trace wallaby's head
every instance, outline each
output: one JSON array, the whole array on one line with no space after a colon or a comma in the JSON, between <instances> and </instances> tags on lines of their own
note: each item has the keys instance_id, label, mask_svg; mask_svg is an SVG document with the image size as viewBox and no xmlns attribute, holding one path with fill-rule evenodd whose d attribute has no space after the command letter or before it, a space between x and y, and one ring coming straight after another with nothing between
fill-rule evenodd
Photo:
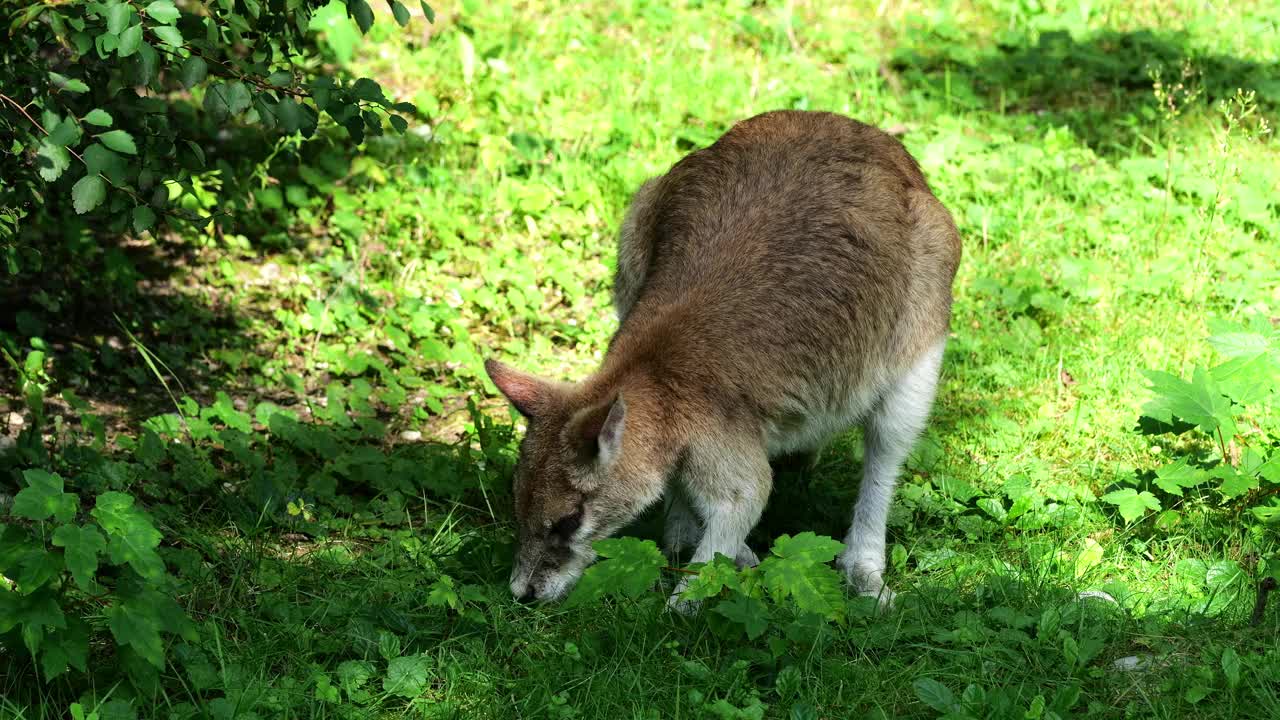
<instances>
[{"instance_id":1,"label":"wallaby's head","mask_svg":"<svg viewBox=\"0 0 1280 720\"><path fill-rule=\"evenodd\" d=\"M514 481L515 511L519 547L511 576L511 590L522 601L553 601L563 598L596 556L590 544L611 534L636 517L661 495L664 476L646 458L643 424L619 391L601 397L576 386L542 380L491 360L485 366L492 381L527 420L528 427L521 445Z\"/></svg>"}]
</instances>

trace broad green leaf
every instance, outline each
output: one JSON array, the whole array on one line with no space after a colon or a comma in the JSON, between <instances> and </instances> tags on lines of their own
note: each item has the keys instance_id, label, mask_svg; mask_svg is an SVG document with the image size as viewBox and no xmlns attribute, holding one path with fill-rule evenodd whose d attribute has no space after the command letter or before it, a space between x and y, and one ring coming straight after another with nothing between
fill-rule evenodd
<instances>
[{"instance_id":1,"label":"broad green leaf","mask_svg":"<svg viewBox=\"0 0 1280 720\"><path fill-rule=\"evenodd\" d=\"M406 7L397 0L388 0L390 8L397 23L404 28L409 22L410 18L410 14Z\"/></svg>"},{"instance_id":2,"label":"broad green leaf","mask_svg":"<svg viewBox=\"0 0 1280 720\"><path fill-rule=\"evenodd\" d=\"M100 173L114 179L122 178L125 167L125 161L121 156L109 150L100 143L94 143L87 148L82 156L86 166L88 173L95 175Z\"/></svg>"},{"instance_id":3,"label":"broad green leaf","mask_svg":"<svg viewBox=\"0 0 1280 720\"><path fill-rule=\"evenodd\" d=\"M1175 462L1157 469L1154 484L1162 490L1170 494L1182 497L1184 488L1192 488L1204 483L1208 478L1208 473L1202 469L1188 465L1187 458L1181 457Z\"/></svg>"},{"instance_id":4,"label":"broad green leaf","mask_svg":"<svg viewBox=\"0 0 1280 720\"><path fill-rule=\"evenodd\" d=\"M25 595L0 590L0 633L6 633L18 626L28 626L52 629L62 629L67 627L67 619L58 601L58 596L55 591L49 588L45 588L31 594Z\"/></svg>"},{"instance_id":5,"label":"broad green leaf","mask_svg":"<svg viewBox=\"0 0 1280 720\"><path fill-rule=\"evenodd\" d=\"M1224 464L1216 467L1207 474L1223 481L1218 489L1225 499L1232 499L1256 489L1261 485L1259 479L1256 475L1249 473L1242 473L1232 466Z\"/></svg>"},{"instance_id":6,"label":"broad green leaf","mask_svg":"<svg viewBox=\"0 0 1280 720\"><path fill-rule=\"evenodd\" d=\"M16 572L10 572L19 592L25 595L38 591L44 585L62 573L65 567L61 553L49 551L42 546L27 547L15 560Z\"/></svg>"},{"instance_id":7,"label":"broad green leaf","mask_svg":"<svg viewBox=\"0 0 1280 720\"><path fill-rule=\"evenodd\" d=\"M434 23L435 15L433 8L424 1L420 0L420 6L429 23Z\"/></svg>"},{"instance_id":8,"label":"broad green leaf","mask_svg":"<svg viewBox=\"0 0 1280 720\"><path fill-rule=\"evenodd\" d=\"M388 116L388 119L393 128L400 133L404 133L408 127L407 121L403 118L393 114Z\"/></svg>"},{"instance_id":9,"label":"broad green leaf","mask_svg":"<svg viewBox=\"0 0 1280 720\"><path fill-rule=\"evenodd\" d=\"M1239 686L1241 678L1241 661L1236 651L1232 648L1228 647L1223 653L1221 657L1221 666L1229 687L1233 689Z\"/></svg>"},{"instance_id":10,"label":"broad green leaf","mask_svg":"<svg viewBox=\"0 0 1280 720\"><path fill-rule=\"evenodd\" d=\"M143 28L141 24L136 24L127 28L119 35L119 39L116 51L121 58L131 56L137 52L142 43L143 32Z\"/></svg>"},{"instance_id":11,"label":"broad green leaf","mask_svg":"<svg viewBox=\"0 0 1280 720\"><path fill-rule=\"evenodd\" d=\"M97 139L108 148L114 151L130 155L137 155L137 149L132 136L126 131L117 129L98 134Z\"/></svg>"},{"instance_id":12,"label":"broad green leaf","mask_svg":"<svg viewBox=\"0 0 1280 720\"><path fill-rule=\"evenodd\" d=\"M90 629L88 624L81 619L73 616L67 619L66 627L46 630L41 657L41 667L47 679L51 679L63 673L71 666L81 672L87 671L87 662Z\"/></svg>"},{"instance_id":13,"label":"broad green leaf","mask_svg":"<svg viewBox=\"0 0 1280 720\"><path fill-rule=\"evenodd\" d=\"M773 555L783 558L803 561L810 563L824 563L829 562L845 549L844 544L829 537L817 535L809 530L793 536L783 535L776 539L771 551Z\"/></svg>"},{"instance_id":14,"label":"broad green leaf","mask_svg":"<svg viewBox=\"0 0 1280 720\"><path fill-rule=\"evenodd\" d=\"M106 551L106 541L96 527L92 526L61 525L52 536L53 545L64 548L64 559L66 566L79 586L87 592L93 592L97 587L95 576L98 566L98 556Z\"/></svg>"},{"instance_id":15,"label":"broad green leaf","mask_svg":"<svg viewBox=\"0 0 1280 720\"><path fill-rule=\"evenodd\" d=\"M733 560L717 553L714 559L698 568L698 575L691 580L680 594L681 599L691 601L709 598L720 594L723 589L738 589L739 585L737 569Z\"/></svg>"},{"instance_id":16,"label":"broad green leaf","mask_svg":"<svg viewBox=\"0 0 1280 720\"><path fill-rule=\"evenodd\" d=\"M119 645L128 645L148 662L160 670L164 668L164 646L160 635L161 621L156 610L135 598L130 597L118 601L109 606L104 613L109 629Z\"/></svg>"},{"instance_id":17,"label":"broad green leaf","mask_svg":"<svg viewBox=\"0 0 1280 720\"><path fill-rule=\"evenodd\" d=\"M337 668L337 677L342 688L349 694L363 686L373 675L375 671L374 666L370 662L362 660L347 660L339 664Z\"/></svg>"},{"instance_id":18,"label":"broad green leaf","mask_svg":"<svg viewBox=\"0 0 1280 720\"><path fill-rule=\"evenodd\" d=\"M100 205L105 198L106 192L106 186L104 180L99 175L87 175L75 183L72 189L73 206L76 213L83 214L92 210Z\"/></svg>"},{"instance_id":19,"label":"broad green leaf","mask_svg":"<svg viewBox=\"0 0 1280 720\"><path fill-rule=\"evenodd\" d=\"M1280 390L1280 357L1273 354L1259 354L1251 356L1243 356L1235 357L1209 371L1210 375L1219 386L1222 392L1238 403L1248 406L1263 402L1273 394Z\"/></svg>"},{"instance_id":20,"label":"broad green leaf","mask_svg":"<svg viewBox=\"0 0 1280 720\"><path fill-rule=\"evenodd\" d=\"M111 33L117 35L121 34L128 26L135 12L134 7L130 4L126 2L120 2L109 7L106 14L107 26L107 30Z\"/></svg>"},{"instance_id":21,"label":"broad green leaf","mask_svg":"<svg viewBox=\"0 0 1280 720\"><path fill-rule=\"evenodd\" d=\"M295 132L301 127L303 119L301 111L294 99L286 95L281 98L277 106L277 116L281 129L290 133Z\"/></svg>"},{"instance_id":22,"label":"broad green leaf","mask_svg":"<svg viewBox=\"0 0 1280 720\"><path fill-rule=\"evenodd\" d=\"M931 678L920 678L912 683L916 696L929 707L941 713L949 713L956 703L955 697L951 690L941 683Z\"/></svg>"},{"instance_id":23,"label":"broad green leaf","mask_svg":"<svg viewBox=\"0 0 1280 720\"><path fill-rule=\"evenodd\" d=\"M386 99L379 84L375 81L369 78L357 78L352 87L352 94L357 100L375 102L380 102Z\"/></svg>"},{"instance_id":24,"label":"broad green leaf","mask_svg":"<svg viewBox=\"0 0 1280 720\"><path fill-rule=\"evenodd\" d=\"M153 33L162 41L166 44L172 47L182 47L185 42L181 32L177 27L166 25L160 25L152 28Z\"/></svg>"},{"instance_id":25,"label":"broad green leaf","mask_svg":"<svg viewBox=\"0 0 1280 720\"><path fill-rule=\"evenodd\" d=\"M182 83L187 89L190 89L199 83L204 81L208 73L208 66L206 61L202 58L196 55L192 55L185 59L182 65L179 76Z\"/></svg>"},{"instance_id":26,"label":"broad green leaf","mask_svg":"<svg viewBox=\"0 0 1280 720\"><path fill-rule=\"evenodd\" d=\"M89 124L104 127L109 127L113 123L113 119L111 115L102 109L94 109L84 116L83 121Z\"/></svg>"},{"instance_id":27,"label":"broad green leaf","mask_svg":"<svg viewBox=\"0 0 1280 720\"><path fill-rule=\"evenodd\" d=\"M845 612L845 598L842 576L830 566L797 558L768 557L759 566L765 587L775 599L780 600L789 596L800 610L817 614L830 620L842 620Z\"/></svg>"},{"instance_id":28,"label":"broad green leaf","mask_svg":"<svg viewBox=\"0 0 1280 720\"><path fill-rule=\"evenodd\" d=\"M768 606L758 599L741 593L735 593L732 597L716 605L712 611L732 621L743 625L749 639L754 640L764 633L768 626L770 615Z\"/></svg>"},{"instance_id":29,"label":"broad green leaf","mask_svg":"<svg viewBox=\"0 0 1280 720\"><path fill-rule=\"evenodd\" d=\"M566 604L573 606L595 601L607 595L624 595L628 597L636 597L645 592L657 581L661 570L665 565L665 558L653 541L633 538L615 538L594 542L595 551L604 559L589 567L568 598Z\"/></svg>"},{"instance_id":30,"label":"broad green leaf","mask_svg":"<svg viewBox=\"0 0 1280 720\"><path fill-rule=\"evenodd\" d=\"M386 676L383 680L383 690L389 694L409 698L414 698L424 693L430 682L431 659L425 655L413 655L394 658L389 662Z\"/></svg>"},{"instance_id":31,"label":"broad green leaf","mask_svg":"<svg viewBox=\"0 0 1280 720\"><path fill-rule=\"evenodd\" d=\"M156 214L150 207L143 205L139 205L134 208L132 212L132 225L136 233L140 233L149 229L155 224L156 218Z\"/></svg>"},{"instance_id":32,"label":"broad green leaf","mask_svg":"<svg viewBox=\"0 0 1280 720\"><path fill-rule=\"evenodd\" d=\"M180 13L170 0L156 0L146 6L146 14L151 18L161 23L171 24L178 19Z\"/></svg>"},{"instance_id":33,"label":"broad green leaf","mask_svg":"<svg viewBox=\"0 0 1280 720\"><path fill-rule=\"evenodd\" d=\"M1159 511L1162 507L1158 499L1151 493L1144 491L1140 493L1133 488L1124 488L1102 496L1101 501L1117 506L1122 517L1126 522L1130 523L1140 518L1149 511Z\"/></svg>"},{"instance_id":34,"label":"broad green leaf","mask_svg":"<svg viewBox=\"0 0 1280 720\"><path fill-rule=\"evenodd\" d=\"M367 34L373 23L374 19L372 9L365 0L348 0L347 7L348 11L356 22L362 34Z\"/></svg>"},{"instance_id":35,"label":"broad green leaf","mask_svg":"<svg viewBox=\"0 0 1280 720\"><path fill-rule=\"evenodd\" d=\"M164 574L164 565L156 550L162 538L160 532L156 530L147 514L134 505L134 498L126 494L117 492L106 492L99 496L92 514L109 538L109 556L114 564L128 564L145 579L156 579Z\"/></svg>"},{"instance_id":36,"label":"broad green leaf","mask_svg":"<svg viewBox=\"0 0 1280 720\"><path fill-rule=\"evenodd\" d=\"M42 141L37 154L37 162L38 172L41 178L48 182L52 182L58 179L69 166L71 158L69 151L64 147L53 143L46 139Z\"/></svg>"},{"instance_id":37,"label":"broad green leaf","mask_svg":"<svg viewBox=\"0 0 1280 720\"><path fill-rule=\"evenodd\" d=\"M12 515L36 521L43 521L52 517L61 522L68 522L73 518L79 506L79 499L76 495L64 492L64 480L59 475L38 469L28 469L22 473L27 486L15 495L11 511Z\"/></svg>"},{"instance_id":38,"label":"broad green leaf","mask_svg":"<svg viewBox=\"0 0 1280 720\"><path fill-rule=\"evenodd\" d=\"M88 91L88 85L78 78L69 78L55 72L49 72L48 75L55 86L64 91L74 93L83 93Z\"/></svg>"},{"instance_id":39,"label":"broad green leaf","mask_svg":"<svg viewBox=\"0 0 1280 720\"><path fill-rule=\"evenodd\" d=\"M1143 407L1143 414L1171 426L1176 418L1199 427L1203 432L1213 434L1220 430L1225 438L1235 436L1235 426L1232 416L1231 402L1224 396L1220 388L1207 371L1197 367L1190 382L1170 374L1156 371L1148 371L1144 373L1151 382L1155 397Z\"/></svg>"},{"instance_id":40,"label":"broad green leaf","mask_svg":"<svg viewBox=\"0 0 1280 720\"><path fill-rule=\"evenodd\" d=\"M59 146L73 146L78 144L82 136L82 132L79 125L70 118L66 118L57 123L50 132L48 140L52 143Z\"/></svg>"}]
</instances>

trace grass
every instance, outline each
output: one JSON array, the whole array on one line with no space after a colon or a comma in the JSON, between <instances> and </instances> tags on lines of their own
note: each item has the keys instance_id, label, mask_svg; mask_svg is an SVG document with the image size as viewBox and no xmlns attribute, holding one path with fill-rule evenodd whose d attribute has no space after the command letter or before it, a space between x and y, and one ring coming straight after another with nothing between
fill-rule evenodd
<instances>
[{"instance_id":1,"label":"grass","mask_svg":"<svg viewBox=\"0 0 1280 720\"><path fill-rule=\"evenodd\" d=\"M1280 102L1280 17L1270 3L1232 3L1205 12L1194 2L703 3L601 3L569 8L542 2L460 4L406 36L379 23L354 62L425 113L408 135L375 139L355 158L316 142L256 194L262 221L229 226L220 236L142 241L128 261L143 280L126 327L51 351L51 389L74 388L113 431L103 458L88 460L64 440L57 461L89 491L123 487L145 499L166 537L164 553L200 639L171 642L167 669L129 685L39 681L20 644L0 657L0 714L59 718L75 700L107 717L809 718L942 717L952 696L961 717L1235 718L1280 716L1280 614L1250 627L1255 566L1276 544L1230 511L1188 501L1176 528L1126 522L1098 497L1177 455L1181 446L1135 433L1149 368L1184 375L1212 358L1206 319L1280 316L1279 151L1252 116L1230 131L1217 107L1240 87L1258 91L1259 115L1274 119ZM890 526L891 579L901 603L886 617L851 598L845 625L779 623L754 641L710 618L667 615L660 593L583 608L517 606L505 587L512 542L505 488L514 451L511 417L483 378L482 359L492 355L544 374L577 379L593 368L615 326L607 295L617 224L633 189L741 119L770 108L832 109L901 133L966 240L942 385L931 427L907 468ZM842 537L860 471L856 435L835 441L807 479L783 473L754 545L804 530ZM183 411L186 434L165 421L167 394L136 352L142 345L164 358L195 403ZM60 328L59 312L33 300L22 340ZM266 401L295 412L301 425L241 421ZM54 403L68 421L52 437L78 436L78 414ZM148 279L146 258L164 257L170 276ZM148 454L147 434L187 438ZM1117 602L1077 597L1085 590L1106 591ZM278 487L290 488L288 506L269 499ZM653 537L653 517L631 532Z\"/></svg>"}]
</instances>

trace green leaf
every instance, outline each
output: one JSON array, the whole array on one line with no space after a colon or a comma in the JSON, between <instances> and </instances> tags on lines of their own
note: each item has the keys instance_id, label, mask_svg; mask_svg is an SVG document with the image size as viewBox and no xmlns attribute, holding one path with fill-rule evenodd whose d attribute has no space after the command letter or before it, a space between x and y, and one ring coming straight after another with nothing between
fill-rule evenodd
<instances>
[{"instance_id":1,"label":"green leaf","mask_svg":"<svg viewBox=\"0 0 1280 720\"><path fill-rule=\"evenodd\" d=\"M956 699L951 690L941 683L931 678L921 678L913 682L912 686L917 697L930 708L942 713L949 713L956 704Z\"/></svg>"},{"instance_id":2,"label":"green leaf","mask_svg":"<svg viewBox=\"0 0 1280 720\"><path fill-rule=\"evenodd\" d=\"M119 41L116 49L119 57L129 57L137 52L142 43L143 29L141 24L137 24L131 26L119 34Z\"/></svg>"},{"instance_id":3,"label":"green leaf","mask_svg":"<svg viewBox=\"0 0 1280 720\"><path fill-rule=\"evenodd\" d=\"M185 40L181 32L177 27L166 25L160 25L152 28L153 33L162 41L166 44L175 48L184 46Z\"/></svg>"},{"instance_id":4,"label":"green leaf","mask_svg":"<svg viewBox=\"0 0 1280 720\"><path fill-rule=\"evenodd\" d=\"M633 538L618 538L598 541L592 546L603 559L588 568L567 599L566 604L571 607L594 601L607 595L624 595L628 597L637 597L648 590L658 579L661 569L665 564L665 558L653 541Z\"/></svg>"},{"instance_id":5,"label":"green leaf","mask_svg":"<svg viewBox=\"0 0 1280 720\"><path fill-rule=\"evenodd\" d=\"M122 178L125 167L123 157L109 150L103 144L95 143L87 147L82 157L89 173L95 175L100 173L114 180Z\"/></svg>"},{"instance_id":6,"label":"green leaf","mask_svg":"<svg viewBox=\"0 0 1280 720\"><path fill-rule=\"evenodd\" d=\"M297 103L290 97L286 96L281 97L277 106L277 117L279 121L281 129L289 133L297 132L302 123L302 113Z\"/></svg>"},{"instance_id":7,"label":"green leaf","mask_svg":"<svg viewBox=\"0 0 1280 720\"><path fill-rule=\"evenodd\" d=\"M1124 488L1102 496L1101 501L1117 506L1122 517L1126 522L1130 523L1142 517L1149 511L1159 511L1162 506L1158 499L1151 493L1144 491L1140 493L1133 488Z\"/></svg>"},{"instance_id":8,"label":"green leaf","mask_svg":"<svg viewBox=\"0 0 1280 720\"><path fill-rule=\"evenodd\" d=\"M89 625L79 618L73 617L68 620L66 628L56 629L46 633L41 654L41 668L45 674L47 681L56 677L72 667L83 673L87 670L87 660L89 645Z\"/></svg>"},{"instance_id":9,"label":"green leaf","mask_svg":"<svg viewBox=\"0 0 1280 720\"><path fill-rule=\"evenodd\" d=\"M400 133L404 133L408 127L407 121L402 117L393 114L388 116L388 119L392 127Z\"/></svg>"},{"instance_id":10,"label":"green leaf","mask_svg":"<svg viewBox=\"0 0 1280 720\"><path fill-rule=\"evenodd\" d=\"M16 560L17 572L11 575L21 594L30 594L37 591L48 582L59 575L65 569L62 554L49 551L41 545L25 548Z\"/></svg>"},{"instance_id":11,"label":"green leaf","mask_svg":"<svg viewBox=\"0 0 1280 720\"><path fill-rule=\"evenodd\" d=\"M367 34L373 23L374 18L372 9L365 0L348 0L347 8L349 12L359 27L362 34Z\"/></svg>"},{"instance_id":12,"label":"green leaf","mask_svg":"<svg viewBox=\"0 0 1280 720\"><path fill-rule=\"evenodd\" d=\"M155 224L156 218L156 214L150 207L143 205L139 205L134 208L132 212L132 225L136 233L140 233L149 229Z\"/></svg>"},{"instance_id":13,"label":"green leaf","mask_svg":"<svg viewBox=\"0 0 1280 720\"><path fill-rule=\"evenodd\" d=\"M196 55L192 55L185 59L181 68L179 76L182 84L188 89L190 89L205 79L208 73L208 66L206 61L202 58Z\"/></svg>"},{"instance_id":14,"label":"green leaf","mask_svg":"<svg viewBox=\"0 0 1280 720\"><path fill-rule=\"evenodd\" d=\"M416 114L417 110L416 106L412 103L406 102L398 102L391 106L391 109L397 112L409 114Z\"/></svg>"},{"instance_id":15,"label":"green leaf","mask_svg":"<svg viewBox=\"0 0 1280 720\"><path fill-rule=\"evenodd\" d=\"M403 27L409 23L410 17L409 11L397 0L388 0L390 8L397 23Z\"/></svg>"},{"instance_id":16,"label":"green leaf","mask_svg":"<svg viewBox=\"0 0 1280 720\"><path fill-rule=\"evenodd\" d=\"M1187 458L1181 457L1176 462L1157 469L1154 484L1165 492L1179 497L1183 497L1183 489L1197 486L1205 482L1208 478L1208 474L1202 469L1188 465Z\"/></svg>"},{"instance_id":17,"label":"green leaf","mask_svg":"<svg viewBox=\"0 0 1280 720\"><path fill-rule=\"evenodd\" d=\"M384 94L379 84L375 81L369 78L362 77L357 79L352 86L352 94L358 100L372 102L381 102L385 100Z\"/></svg>"},{"instance_id":18,"label":"green leaf","mask_svg":"<svg viewBox=\"0 0 1280 720\"><path fill-rule=\"evenodd\" d=\"M1232 417L1231 404L1208 372L1201 368L1195 368L1192 381L1188 382L1171 374L1155 371L1148 371L1144 373L1152 383L1152 390L1156 396L1143 407L1143 414L1171 426L1176 418L1196 426L1206 433L1214 433L1219 430L1228 438L1235 436L1235 425Z\"/></svg>"},{"instance_id":19,"label":"green leaf","mask_svg":"<svg viewBox=\"0 0 1280 720\"><path fill-rule=\"evenodd\" d=\"M810 531L799 533L794 538L784 534L777 538L771 551L774 555L782 558L812 563L825 563L830 561L846 548L844 544L829 537L817 535Z\"/></svg>"},{"instance_id":20,"label":"green leaf","mask_svg":"<svg viewBox=\"0 0 1280 720\"><path fill-rule=\"evenodd\" d=\"M1241 678L1241 661L1236 651L1232 648L1228 647L1223 653L1221 659L1221 666L1230 688L1234 689L1239 686Z\"/></svg>"},{"instance_id":21,"label":"green leaf","mask_svg":"<svg viewBox=\"0 0 1280 720\"><path fill-rule=\"evenodd\" d=\"M812 532L805 532L792 537L785 535L778 537L772 549L772 556L764 560L759 567L765 587L776 600L790 596L799 609L833 620L843 620L845 608L843 580L839 573L826 564L844 549L843 544L828 537L818 536Z\"/></svg>"},{"instance_id":22,"label":"green leaf","mask_svg":"<svg viewBox=\"0 0 1280 720\"><path fill-rule=\"evenodd\" d=\"M146 15L159 22L167 24L171 24L177 20L180 14L178 10L170 0L156 0L146 6Z\"/></svg>"},{"instance_id":23,"label":"green leaf","mask_svg":"<svg viewBox=\"0 0 1280 720\"><path fill-rule=\"evenodd\" d=\"M432 7L428 5L425 1L420 0L420 6L429 23L434 23L435 17L435 13Z\"/></svg>"},{"instance_id":24,"label":"green leaf","mask_svg":"<svg viewBox=\"0 0 1280 720\"><path fill-rule=\"evenodd\" d=\"M36 469L27 469L22 475L28 486L17 493L14 498L11 510L12 515L36 521L42 521L53 517L60 522L68 522L73 518L79 506L79 498L72 494L64 492L64 481L59 475Z\"/></svg>"},{"instance_id":25,"label":"green leaf","mask_svg":"<svg viewBox=\"0 0 1280 720\"><path fill-rule=\"evenodd\" d=\"M66 148L46 140L42 141L37 154L37 166L40 177L49 183L58 179L69 166L71 157L69 152Z\"/></svg>"},{"instance_id":26,"label":"green leaf","mask_svg":"<svg viewBox=\"0 0 1280 720\"><path fill-rule=\"evenodd\" d=\"M113 119L111 115L102 109L94 109L84 116L83 121L90 124L103 127L108 127L112 125Z\"/></svg>"},{"instance_id":27,"label":"green leaf","mask_svg":"<svg viewBox=\"0 0 1280 720\"><path fill-rule=\"evenodd\" d=\"M134 506L134 497L118 492L106 492L99 496L92 514L107 534L109 541L109 554L112 562L116 564L127 563L145 579L156 579L164 574L164 565L156 550L162 537L145 512Z\"/></svg>"},{"instance_id":28,"label":"green leaf","mask_svg":"<svg viewBox=\"0 0 1280 720\"><path fill-rule=\"evenodd\" d=\"M840 620L844 617L845 603L843 579L837 571L827 565L808 562L802 560L771 557L764 560L759 566L765 586L773 597L779 600L789 596L800 610L817 614L830 620Z\"/></svg>"},{"instance_id":29,"label":"green leaf","mask_svg":"<svg viewBox=\"0 0 1280 720\"><path fill-rule=\"evenodd\" d=\"M1212 477L1223 480L1217 491L1227 499L1232 499L1245 494L1256 489L1260 486L1260 480L1256 475L1240 472L1232 466L1224 464L1214 468L1208 474Z\"/></svg>"},{"instance_id":30,"label":"green leaf","mask_svg":"<svg viewBox=\"0 0 1280 720\"><path fill-rule=\"evenodd\" d=\"M66 566L79 586L87 592L93 592L97 587L94 577L98 567L98 556L106 551L106 541L97 528L91 525L79 526L69 524L60 526L55 532L52 538L53 545L64 548L64 559Z\"/></svg>"},{"instance_id":31,"label":"green leaf","mask_svg":"<svg viewBox=\"0 0 1280 720\"><path fill-rule=\"evenodd\" d=\"M389 662L386 676L383 680L383 690L390 694L408 698L413 698L422 694L427 688L430 681L430 674L431 662L428 656L422 655L414 655L394 658Z\"/></svg>"},{"instance_id":32,"label":"green leaf","mask_svg":"<svg viewBox=\"0 0 1280 720\"><path fill-rule=\"evenodd\" d=\"M82 80L74 78L69 78L55 72L49 72L48 74L55 86L62 90L73 93L82 93L87 92L89 88Z\"/></svg>"},{"instance_id":33,"label":"green leaf","mask_svg":"<svg viewBox=\"0 0 1280 720\"><path fill-rule=\"evenodd\" d=\"M50 132L48 140L52 143L59 146L73 146L79 143L82 136L82 132L80 127L75 121L70 118L66 118L57 123Z\"/></svg>"},{"instance_id":34,"label":"green leaf","mask_svg":"<svg viewBox=\"0 0 1280 720\"><path fill-rule=\"evenodd\" d=\"M735 593L731 598L717 604L711 611L743 626L749 639L754 640L764 633L768 627L770 615L768 606L758 599L741 593Z\"/></svg>"},{"instance_id":35,"label":"green leaf","mask_svg":"<svg viewBox=\"0 0 1280 720\"><path fill-rule=\"evenodd\" d=\"M109 7L106 14L107 26L107 30L113 34L118 35L127 28L135 12L133 6L126 2L120 2Z\"/></svg>"},{"instance_id":36,"label":"green leaf","mask_svg":"<svg viewBox=\"0 0 1280 720\"><path fill-rule=\"evenodd\" d=\"M110 630L118 644L129 646L148 662L160 670L164 668L164 646L160 635L161 621L156 609L135 598L131 597L113 603L103 612Z\"/></svg>"},{"instance_id":37,"label":"green leaf","mask_svg":"<svg viewBox=\"0 0 1280 720\"><path fill-rule=\"evenodd\" d=\"M102 133L97 136L97 140L104 144L107 148L124 154L133 155L137 155L137 148L131 135L126 131L117 129Z\"/></svg>"},{"instance_id":38,"label":"green leaf","mask_svg":"<svg viewBox=\"0 0 1280 720\"><path fill-rule=\"evenodd\" d=\"M726 588L736 591L740 587L737 569L733 560L718 553L711 562L704 564L699 568L689 568L698 570L698 574L687 585L680 595L683 600L693 601L701 600L719 595Z\"/></svg>"}]
</instances>

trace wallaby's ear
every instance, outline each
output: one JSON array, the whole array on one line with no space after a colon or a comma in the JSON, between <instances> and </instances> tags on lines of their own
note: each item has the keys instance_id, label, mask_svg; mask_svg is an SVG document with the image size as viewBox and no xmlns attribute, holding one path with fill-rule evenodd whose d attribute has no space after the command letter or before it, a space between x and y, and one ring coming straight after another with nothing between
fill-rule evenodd
<instances>
[{"instance_id":1,"label":"wallaby's ear","mask_svg":"<svg viewBox=\"0 0 1280 720\"><path fill-rule=\"evenodd\" d=\"M625 424L626 409L624 399L619 395L612 400L579 412L570 422L569 432L582 443L583 456L597 460L601 465L608 465L615 461L620 453Z\"/></svg>"},{"instance_id":2,"label":"wallaby's ear","mask_svg":"<svg viewBox=\"0 0 1280 720\"><path fill-rule=\"evenodd\" d=\"M529 374L517 370L491 358L485 362L485 369L490 378L502 393L523 416L531 419L538 414L538 410L547 400L551 392L549 383Z\"/></svg>"}]
</instances>

